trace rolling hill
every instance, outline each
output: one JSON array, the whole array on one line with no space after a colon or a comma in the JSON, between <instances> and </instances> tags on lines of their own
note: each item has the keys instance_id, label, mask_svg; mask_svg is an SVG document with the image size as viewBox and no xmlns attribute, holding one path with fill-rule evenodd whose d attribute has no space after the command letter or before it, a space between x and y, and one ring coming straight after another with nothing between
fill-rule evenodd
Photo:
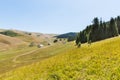
<instances>
[{"instance_id":1,"label":"rolling hill","mask_svg":"<svg viewBox=\"0 0 120 80\"><path fill-rule=\"evenodd\" d=\"M0 49L2 49L16 46L21 45L26 43L22 40L14 37L15 38L7 36L0 34Z\"/></svg>"},{"instance_id":2,"label":"rolling hill","mask_svg":"<svg viewBox=\"0 0 120 80\"><path fill-rule=\"evenodd\" d=\"M28 45L32 42L36 43L37 44L42 44L47 45L49 43L53 43L53 39L54 41L55 37L53 37L57 34L46 34L31 32L22 31L16 30L10 30L0 29L0 43L3 48L8 47L10 47L10 45L15 45L19 44L26 43L26 45Z\"/></svg>"},{"instance_id":3,"label":"rolling hill","mask_svg":"<svg viewBox=\"0 0 120 80\"><path fill-rule=\"evenodd\" d=\"M34 63L55 55L62 51L64 51L66 49L62 42L60 43L55 43L54 45L53 41L55 38L54 39L55 34L44 34L40 33L28 32L16 30L8 30L0 29L0 74L4 73L16 68L30 64ZM43 44L44 46L42 48L38 48L37 45L39 44ZM29 46L33 41L35 45L31 47ZM49 46L48 44L49 42Z\"/></svg>"},{"instance_id":4,"label":"rolling hill","mask_svg":"<svg viewBox=\"0 0 120 80\"><path fill-rule=\"evenodd\" d=\"M68 49L58 53L61 53L57 55L49 58L47 58L39 62L26 66L15 69L6 73L0 75L0 80L119 80L120 78L120 46L119 48L120 41L120 37L116 37L108 39L93 43L90 45L86 44L82 44L81 48L76 48L74 45L74 43L69 43L65 45L64 46ZM62 49L60 48L55 51ZM39 54L39 51L38 52Z\"/></svg>"},{"instance_id":5,"label":"rolling hill","mask_svg":"<svg viewBox=\"0 0 120 80\"><path fill-rule=\"evenodd\" d=\"M53 37L57 34L46 34L33 32L29 32L16 30L12 30L15 32L23 36L17 36L17 38L19 38L23 40L23 41L30 42L43 43L48 43L48 42L52 43L55 38Z\"/></svg>"}]
</instances>

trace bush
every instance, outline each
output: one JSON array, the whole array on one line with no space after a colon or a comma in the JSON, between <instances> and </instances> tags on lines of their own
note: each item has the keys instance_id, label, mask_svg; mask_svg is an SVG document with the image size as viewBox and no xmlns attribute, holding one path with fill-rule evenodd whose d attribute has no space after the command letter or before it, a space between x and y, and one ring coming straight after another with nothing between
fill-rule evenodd
<instances>
[{"instance_id":1,"label":"bush","mask_svg":"<svg viewBox=\"0 0 120 80\"><path fill-rule=\"evenodd\" d=\"M62 41L61 37L59 40L60 41Z\"/></svg>"},{"instance_id":2,"label":"bush","mask_svg":"<svg viewBox=\"0 0 120 80\"><path fill-rule=\"evenodd\" d=\"M59 41L57 40L56 38L53 42L55 43Z\"/></svg>"},{"instance_id":3,"label":"bush","mask_svg":"<svg viewBox=\"0 0 120 80\"><path fill-rule=\"evenodd\" d=\"M28 35L32 35L32 33L28 33Z\"/></svg>"},{"instance_id":4,"label":"bush","mask_svg":"<svg viewBox=\"0 0 120 80\"><path fill-rule=\"evenodd\" d=\"M29 47L33 47L35 45L34 42L31 42L29 46Z\"/></svg>"}]
</instances>

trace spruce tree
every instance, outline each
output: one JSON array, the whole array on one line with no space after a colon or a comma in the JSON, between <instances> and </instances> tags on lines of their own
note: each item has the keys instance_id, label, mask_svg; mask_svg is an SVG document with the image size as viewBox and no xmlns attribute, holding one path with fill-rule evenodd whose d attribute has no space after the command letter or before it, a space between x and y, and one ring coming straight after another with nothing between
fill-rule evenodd
<instances>
[{"instance_id":1,"label":"spruce tree","mask_svg":"<svg viewBox=\"0 0 120 80\"><path fill-rule=\"evenodd\" d=\"M117 17L117 22L116 22L118 30L119 35L120 33L120 16Z\"/></svg>"},{"instance_id":2,"label":"spruce tree","mask_svg":"<svg viewBox=\"0 0 120 80\"><path fill-rule=\"evenodd\" d=\"M111 18L109 26L109 31L110 29L109 34L111 34L111 37L117 36L118 35L115 23L115 20L112 18Z\"/></svg>"}]
</instances>

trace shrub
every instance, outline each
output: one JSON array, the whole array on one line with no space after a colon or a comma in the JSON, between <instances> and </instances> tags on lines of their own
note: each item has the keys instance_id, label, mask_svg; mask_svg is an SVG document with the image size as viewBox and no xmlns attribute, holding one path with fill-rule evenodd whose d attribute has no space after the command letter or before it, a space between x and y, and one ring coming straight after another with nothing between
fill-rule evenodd
<instances>
[{"instance_id":1,"label":"shrub","mask_svg":"<svg viewBox=\"0 0 120 80\"><path fill-rule=\"evenodd\" d=\"M53 42L55 43L59 41L57 40L56 38Z\"/></svg>"},{"instance_id":2,"label":"shrub","mask_svg":"<svg viewBox=\"0 0 120 80\"><path fill-rule=\"evenodd\" d=\"M32 47L36 44L33 42L31 42L29 46L30 47Z\"/></svg>"}]
</instances>

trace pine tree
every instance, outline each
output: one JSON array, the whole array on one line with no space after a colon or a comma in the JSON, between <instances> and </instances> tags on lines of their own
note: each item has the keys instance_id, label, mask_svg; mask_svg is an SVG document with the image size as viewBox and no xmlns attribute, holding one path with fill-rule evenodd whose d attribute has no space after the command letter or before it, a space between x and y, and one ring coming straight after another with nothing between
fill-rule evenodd
<instances>
[{"instance_id":1,"label":"pine tree","mask_svg":"<svg viewBox=\"0 0 120 80\"><path fill-rule=\"evenodd\" d=\"M111 34L111 37L117 36L118 35L115 23L115 20L112 18L111 18L109 26L109 31L110 29L109 34Z\"/></svg>"},{"instance_id":2,"label":"pine tree","mask_svg":"<svg viewBox=\"0 0 120 80\"><path fill-rule=\"evenodd\" d=\"M120 17L119 16L116 18L111 18L110 21L106 22L103 22L101 18L100 22L98 18L94 18L93 20L93 24L88 26L82 31L79 33L76 39L76 44L79 45L79 43L83 43L88 42L88 44L92 42L98 41L101 40L112 37L117 36L120 34Z\"/></svg>"},{"instance_id":3,"label":"pine tree","mask_svg":"<svg viewBox=\"0 0 120 80\"><path fill-rule=\"evenodd\" d=\"M90 40L93 42L99 40L99 35L98 37L99 33L99 19L98 18L94 18L92 28L91 27Z\"/></svg>"},{"instance_id":4,"label":"pine tree","mask_svg":"<svg viewBox=\"0 0 120 80\"><path fill-rule=\"evenodd\" d=\"M117 22L116 22L118 30L119 35L120 33L120 16L117 17Z\"/></svg>"},{"instance_id":5,"label":"pine tree","mask_svg":"<svg viewBox=\"0 0 120 80\"><path fill-rule=\"evenodd\" d=\"M80 41L80 34L81 32L77 34L76 40L76 44L77 46Z\"/></svg>"}]
</instances>

